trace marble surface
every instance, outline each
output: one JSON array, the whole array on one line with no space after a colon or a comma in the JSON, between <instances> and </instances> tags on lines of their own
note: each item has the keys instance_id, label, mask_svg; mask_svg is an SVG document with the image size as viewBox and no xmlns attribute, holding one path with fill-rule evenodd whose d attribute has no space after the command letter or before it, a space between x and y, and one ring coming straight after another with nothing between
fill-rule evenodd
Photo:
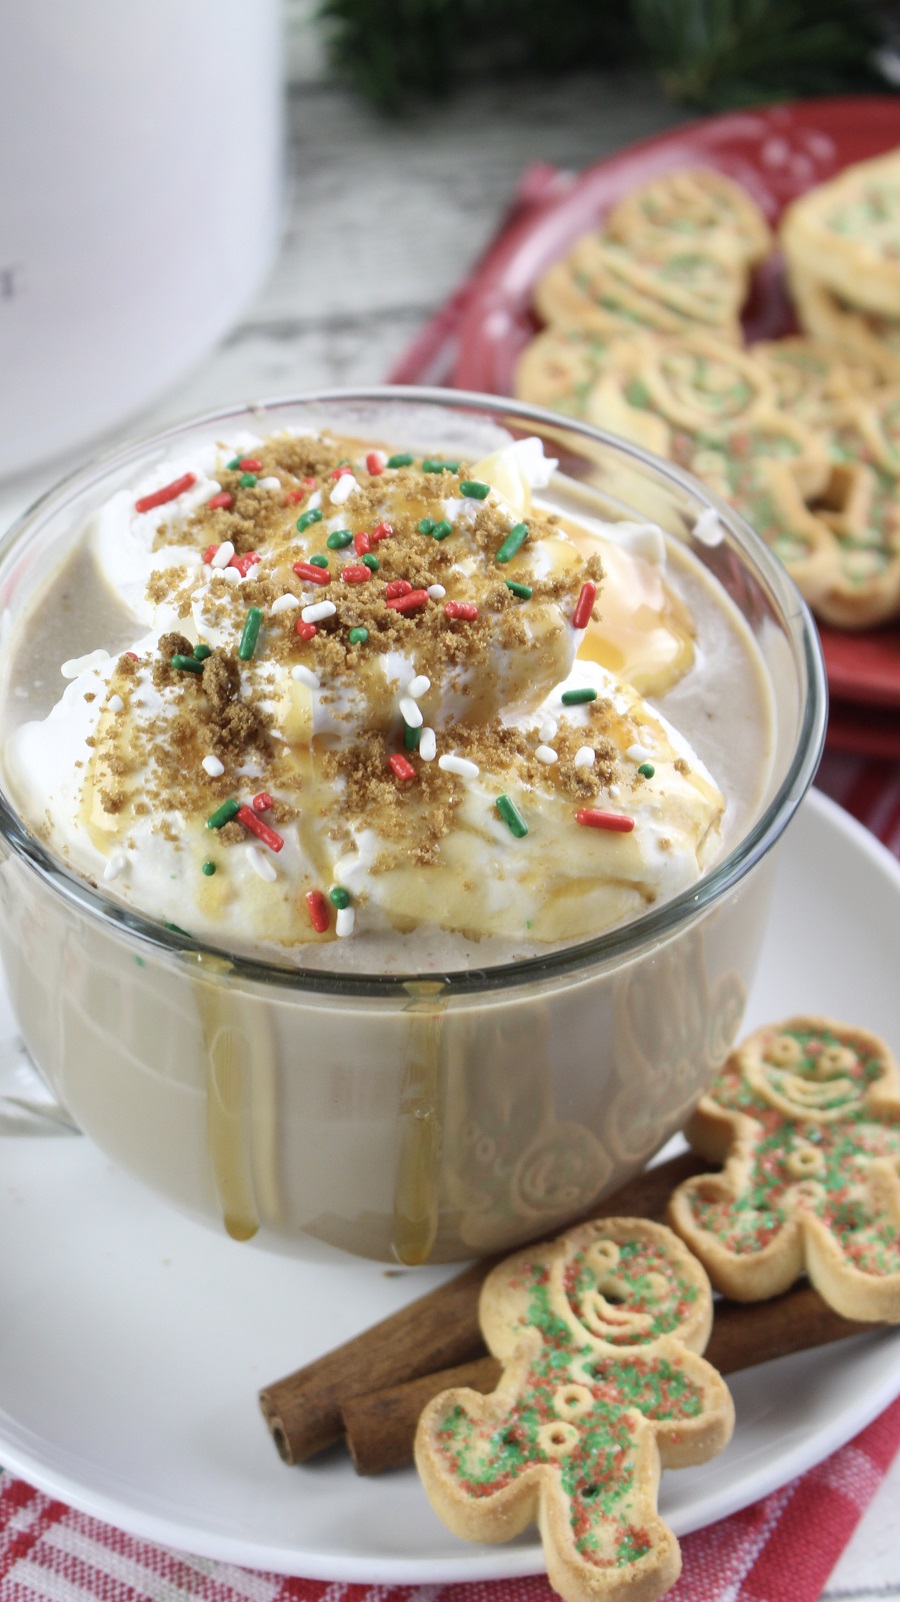
<instances>
[{"instance_id":1,"label":"marble surface","mask_svg":"<svg viewBox=\"0 0 900 1602\"><path fill-rule=\"evenodd\" d=\"M546 85L479 85L396 124L382 122L329 78L306 0L291 0L287 107L288 149L285 219L281 248L263 285L228 338L177 386L138 417L123 418L121 430L97 445L152 430L199 411L245 400L330 385L379 382L422 324L468 271L494 230L523 167L538 159L574 169L675 122L677 115L650 81L623 75L606 83L579 78ZM823 1593L828 1602L868 1602L900 1595L900 1465L898 1459ZM0 481L0 530L74 462L61 459L21 478Z\"/></svg>"}]
</instances>

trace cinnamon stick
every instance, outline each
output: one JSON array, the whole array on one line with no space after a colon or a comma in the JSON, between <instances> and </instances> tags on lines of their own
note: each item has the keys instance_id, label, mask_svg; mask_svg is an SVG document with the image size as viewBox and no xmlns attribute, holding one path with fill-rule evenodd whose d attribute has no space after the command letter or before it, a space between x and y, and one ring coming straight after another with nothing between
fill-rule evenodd
<instances>
[{"instance_id":1,"label":"cinnamon stick","mask_svg":"<svg viewBox=\"0 0 900 1602\"><path fill-rule=\"evenodd\" d=\"M478 1322L478 1296L487 1273L509 1253L504 1252L475 1264L455 1278L299 1370L263 1388L258 1400L280 1456L289 1464L303 1461L342 1437L344 1430L340 1407L348 1401L467 1361L485 1352ZM662 1219L672 1190L685 1179L708 1170L708 1163L689 1151L639 1174L614 1194L583 1212L582 1218L629 1216Z\"/></svg>"},{"instance_id":2,"label":"cinnamon stick","mask_svg":"<svg viewBox=\"0 0 900 1602\"><path fill-rule=\"evenodd\" d=\"M853 1322L832 1311L811 1286L802 1285L771 1301L750 1304L719 1301L715 1304L714 1327L704 1356L723 1374L871 1330L874 1325ZM371 1475L411 1463L417 1421L427 1402L444 1390L465 1385L485 1395L497 1386L503 1369L500 1361L485 1354L472 1362L366 1395L361 1394L345 1402L342 1412L347 1442L357 1473Z\"/></svg>"}]
</instances>

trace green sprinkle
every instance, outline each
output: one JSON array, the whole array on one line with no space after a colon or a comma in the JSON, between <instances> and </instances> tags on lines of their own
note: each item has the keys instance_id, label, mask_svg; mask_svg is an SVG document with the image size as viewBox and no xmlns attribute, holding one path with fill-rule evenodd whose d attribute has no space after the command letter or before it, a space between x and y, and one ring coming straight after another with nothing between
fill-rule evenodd
<instances>
[{"instance_id":1,"label":"green sprinkle","mask_svg":"<svg viewBox=\"0 0 900 1602\"><path fill-rule=\"evenodd\" d=\"M528 536L529 526L523 522L515 525L497 551L495 560L500 563L505 563L511 560L521 548Z\"/></svg>"},{"instance_id":2,"label":"green sprinkle","mask_svg":"<svg viewBox=\"0 0 900 1602\"><path fill-rule=\"evenodd\" d=\"M458 472L460 464L459 461L453 461L430 458L425 458L422 462L422 471L427 473Z\"/></svg>"},{"instance_id":3,"label":"green sprinkle","mask_svg":"<svg viewBox=\"0 0 900 1602\"><path fill-rule=\"evenodd\" d=\"M495 804L502 819L515 838L521 838L528 834L528 827L512 800L507 795L501 795L497 799Z\"/></svg>"},{"instance_id":4,"label":"green sprinkle","mask_svg":"<svg viewBox=\"0 0 900 1602\"><path fill-rule=\"evenodd\" d=\"M445 519L443 519L434 524L432 531L432 537L436 540L441 541L453 532L453 526L451 522Z\"/></svg>"},{"instance_id":5,"label":"green sprinkle","mask_svg":"<svg viewBox=\"0 0 900 1602\"><path fill-rule=\"evenodd\" d=\"M320 508L315 508L301 515L296 524L297 532L303 532L311 525L321 521L323 515Z\"/></svg>"},{"instance_id":6,"label":"green sprinkle","mask_svg":"<svg viewBox=\"0 0 900 1602\"><path fill-rule=\"evenodd\" d=\"M344 887L334 886L329 891L329 898L336 909L341 910L346 909L350 904L351 897Z\"/></svg>"},{"instance_id":7,"label":"green sprinkle","mask_svg":"<svg viewBox=\"0 0 900 1602\"><path fill-rule=\"evenodd\" d=\"M251 605L248 611L238 650L238 656L240 660L247 661L252 658L256 647L263 615L260 608Z\"/></svg>"},{"instance_id":8,"label":"green sprinkle","mask_svg":"<svg viewBox=\"0 0 900 1602\"><path fill-rule=\"evenodd\" d=\"M414 727L404 722L404 749L411 751L418 750L420 744L421 734L421 726Z\"/></svg>"},{"instance_id":9,"label":"green sprinkle","mask_svg":"<svg viewBox=\"0 0 900 1602\"><path fill-rule=\"evenodd\" d=\"M637 769L637 773L650 780L655 775L655 768L651 763L647 762L642 764Z\"/></svg>"},{"instance_id":10,"label":"green sprinkle","mask_svg":"<svg viewBox=\"0 0 900 1602\"><path fill-rule=\"evenodd\" d=\"M228 470L236 470L240 465L241 457L236 457L227 464Z\"/></svg>"},{"instance_id":11,"label":"green sprinkle","mask_svg":"<svg viewBox=\"0 0 900 1602\"><path fill-rule=\"evenodd\" d=\"M413 464L414 458L413 453L399 453L389 457L386 463L386 467L391 469L407 467Z\"/></svg>"},{"instance_id":12,"label":"green sprinkle","mask_svg":"<svg viewBox=\"0 0 900 1602\"><path fill-rule=\"evenodd\" d=\"M189 656L177 653L171 657L170 662L171 667L177 670L183 671L187 671L199 674L203 672L203 663L194 656Z\"/></svg>"},{"instance_id":13,"label":"green sprinkle","mask_svg":"<svg viewBox=\"0 0 900 1602\"><path fill-rule=\"evenodd\" d=\"M336 550L342 549L352 543L353 536L350 530L342 529L333 532L327 536L326 544L329 549Z\"/></svg>"},{"instance_id":14,"label":"green sprinkle","mask_svg":"<svg viewBox=\"0 0 900 1602\"><path fill-rule=\"evenodd\" d=\"M322 553L318 553L309 557L308 560L311 565L324 569L327 569L329 565L329 560L327 556Z\"/></svg>"},{"instance_id":15,"label":"green sprinkle","mask_svg":"<svg viewBox=\"0 0 900 1602\"><path fill-rule=\"evenodd\" d=\"M142 968L146 967L146 963L144 959L139 956L135 956L135 961L136 965Z\"/></svg>"},{"instance_id":16,"label":"green sprinkle","mask_svg":"<svg viewBox=\"0 0 900 1602\"><path fill-rule=\"evenodd\" d=\"M574 705L592 702L597 699L597 689L587 687L568 690L562 693L561 700L564 705Z\"/></svg>"},{"instance_id":17,"label":"green sprinkle","mask_svg":"<svg viewBox=\"0 0 900 1602\"><path fill-rule=\"evenodd\" d=\"M240 804L232 798L225 801L213 812L207 820L207 827L211 829L219 829L232 820L240 809Z\"/></svg>"},{"instance_id":18,"label":"green sprinkle","mask_svg":"<svg viewBox=\"0 0 900 1602\"><path fill-rule=\"evenodd\" d=\"M216 863L211 860L206 860L202 865L202 873L208 877L214 875L216 871Z\"/></svg>"},{"instance_id":19,"label":"green sprinkle","mask_svg":"<svg viewBox=\"0 0 900 1602\"><path fill-rule=\"evenodd\" d=\"M480 500L484 500L490 492L490 485L479 481L462 481L460 485L460 492L464 497Z\"/></svg>"},{"instance_id":20,"label":"green sprinkle","mask_svg":"<svg viewBox=\"0 0 900 1602\"><path fill-rule=\"evenodd\" d=\"M364 627L353 627L349 632L348 639L350 644L362 644L366 642L369 636L369 631Z\"/></svg>"},{"instance_id":21,"label":"green sprinkle","mask_svg":"<svg viewBox=\"0 0 900 1602\"><path fill-rule=\"evenodd\" d=\"M522 599L529 600L532 596L533 592L532 587L515 581L505 580L504 582L513 594Z\"/></svg>"},{"instance_id":22,"label":"green sprinkle","mask_svg":"<svg viewBox=\"0 0 900 1602\"><path fill-rule=\"evenodd\" d=\"M185 930L173 922L166 921L164 926L167 929L186 939L191 940L194 938Z\"/></svg>"},{"instance_id":23,"label":"green sprinkle","mask_svg":"<svg viewBox=\"0 0 900 1602\"><path fill-rule=\"evenodd\" d=\"M425 517L417 525L418 532L424 535L432 535L436 524L433 519Z\"/></svg>"},{"instance_id":24,"label":"green sprinkle","mask_svg":"<svg viewBox=\"0 0 900 1602\"><path fill-rule=\"evenodd\" d=\"M380 562L378 558L372 554L366 553L362 558L362 564L369 568L370 571L377 572L380 566Z\"/></svg>"},{"instance_id":25,"label":"green sprinkle","mask_svg":"<svg viewBox=\"0 0 900 1602\"><path fill-rule=\"evenodd\" d=\"M194 650L194 658L199 661L204 661L212 654L210 645L203 643L199 643Z\"/></svg>"},{"instance_id":26,"label":"green sprinkle","mask_svg":"<svg viewBox=\"0 0 900 1602\"><path fill-rule=\"evenodd\" d=\"M255 486L257 482L257 475L251 472L246 472L241 475L239 482L241 488L250 488Z\"/></svg>"}]
</instances>

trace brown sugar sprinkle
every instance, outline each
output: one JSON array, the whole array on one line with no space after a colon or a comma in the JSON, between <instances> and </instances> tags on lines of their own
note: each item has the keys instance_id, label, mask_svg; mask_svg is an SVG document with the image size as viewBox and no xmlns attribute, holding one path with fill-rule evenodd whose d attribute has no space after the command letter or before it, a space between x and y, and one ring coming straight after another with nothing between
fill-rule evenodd
<instances>
[{"instance_id":1,"label":"brown sugar sprinkle","mask_svg":"<svg viewBox=\"0 0 900 1602\"><path fill-rule=\"evenodd\" d=\"M446 519L447 503L460 499L460 483L474 474L466 462L456 472L424 473L420 464L371 476L364 463L372 441L280 435L253 447L255 479L279 478L282 492L242 482L243 470L224 466L215 474L231 505L201 506L179 520L177 502L158 528L154 546L186 545L200 554L228 540L238 557L254 550L261 559L238 584L221 569L180 565L153 572L147 589L151 602L170 605L186 622L197 605L202 629L226 637L232 649L214 648L198 674L171 669L172 655L194 655L194 644L177 629L162 635L150 669L164 707L124 743L121 731L105 729L98 755L112 802L161 814L159 828L170 828L166 813L207 814L236 791L234 770L251 750L260 772L253 784L288 794L271 808L270 821L283 826L297 816L301 778L282 745L271 738L272 720L264 702L273 689L268 664L287 670L299 662L317 674L321 698L336 722L355 720L361 701L369 713L369 730L338 750L320 752L319 774L336 787L328 822L330 836L351 849L351 823L374 816L385 839L409 842L416 862L434 861L466 790L458 778L408 752L415 779L399 785L387 762L403 737L393 693L377 658L395 651L436 686L451 683L467 701L468 717L440 731L441 747L454 749L519 791L557 792L581 804L596 799L617 776L616 748L608 738L610 703L594 702L587 725L562 723L554 744L559 760L551 769L535 759L536 736L502 727L495 704L498 654L527 655L534 682L558 682L569 619L585 580L602 583L603 565L596 554L543 578L535 572L534 547L543 538L561 539L556 517L528 513L529 538L509 563L497 564L496 554L517 519L490 500L465 499L465 513ZM362 562L353 540L337 551L327 545L329 526L356 535L386 522L393 532L371 546L372 578L353 584L339 582L343 566ZM386 605L385 586L398 579L421 591L440 584L446 593L406 613ZM295 632L302 605L333 601L335 615L317 621L315 636L305 641ZM241 664L235 653L250 607L262 612L262 628L251 659ZM294 563L325 557L331 583L313 588L294 573ZM344 503L332 503L336 466L348 460L358 486ZM475 618L447 617L444 599L477 606ZM451 523L451 533L437 541L418 527L425 520ZM588 741L595 751L594 767L575 769L574 754ZM305 523L304 510L314 489L321 492L321 518ZM239 824L228 824L216 833L222 843L247 839ZM201 766L211 752L225 764L225 773L214 779ZM139 673L139 664L125 656L116 667L123 681ZM300 606L272 612L276 600L290 594ZM512 594L505 579L530 588L530 600ZM350 643L350 630L366 630L365 641ZM346 711L348 685L354 689L355 710Z\"/></svg>"}]
</instances>

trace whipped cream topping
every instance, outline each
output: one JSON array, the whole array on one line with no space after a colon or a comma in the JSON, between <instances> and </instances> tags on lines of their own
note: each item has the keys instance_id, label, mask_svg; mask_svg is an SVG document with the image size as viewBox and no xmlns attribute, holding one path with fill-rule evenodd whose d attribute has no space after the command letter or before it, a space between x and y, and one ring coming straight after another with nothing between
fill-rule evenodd
<instances>
[{"instance_id":1,"label":"whipped cream topping","mask_svg":"<svg viewBox=\"0 0 900 1602\"><path fill-rule=\"evenodd\" d=\"M135 643L117 656L98 649L62 666L70 681L46 718L22 724L7 741L6 767L25 818L72 867L140 911L229 949L304 962L313 943L432 929L539 944L582 938L619 923L690 885L718 853L723 796L688 744L626 679L648 674L646 639L668 641L663 679L690 663L690 622L665 588L663 536L649 524L604 527L601 539L540 510L536 495L556 469L536 440L520 440L473 466L310 433L240 438L161 464L133 489L118 491L94 518L83 548L135 623ZM614 637L617 673L605 661Z\"/></svg>"}]
</instances>

